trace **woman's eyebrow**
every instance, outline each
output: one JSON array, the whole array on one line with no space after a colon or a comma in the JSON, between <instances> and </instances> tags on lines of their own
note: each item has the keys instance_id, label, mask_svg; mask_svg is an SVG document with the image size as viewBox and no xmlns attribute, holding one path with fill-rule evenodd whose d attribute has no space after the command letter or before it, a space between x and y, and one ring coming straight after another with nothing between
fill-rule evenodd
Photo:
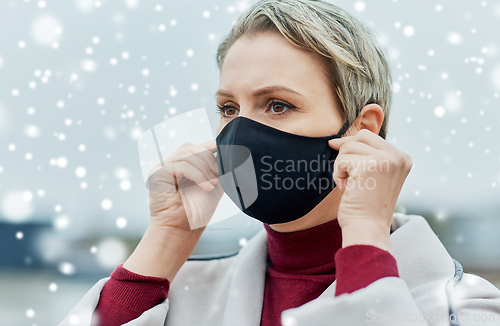
<instances>
[{"instance_id":1,"label":"woman's eyebrow","mask_svg":"<svg viewBox=\"0 0 500 326\"><path fill-rule=\"evenodd\" d=\"M255 91L252 95L253 97L264 95L272 92L279 91L284 91L303 96L299 93L285 86L279 85L274 85L272 86L267 86ZM235 97L229 92L224 90L218 90L215 94L215 99L219 96L223 96L231 98Z\"/></svg>"}]
</instances>

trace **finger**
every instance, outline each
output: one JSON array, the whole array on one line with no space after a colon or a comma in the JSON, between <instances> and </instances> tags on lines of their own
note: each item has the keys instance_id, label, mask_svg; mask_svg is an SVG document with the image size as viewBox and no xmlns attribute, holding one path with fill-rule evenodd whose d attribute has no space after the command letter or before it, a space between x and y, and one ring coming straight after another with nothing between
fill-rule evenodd
<instances>
[{"instance_id":1,"label":"finger","mask_svg":"<svg viewBox=\"0 0 500 326\"><path fill-rule=\"evenodd\" d=\"M198 144L203 147L204 147L209 150L213 152L216 152L217 150L216 140L214 139Z\"/></svg>"},{"instance_id":2,"label":"finger","mask_svg":"<svg viewBox=\"0 0 500 326\"><path fill-rule=\"evenodd\" d=\"M162 165L160 163L152 167L148 173L148 179L153 175L159 170L162 169Z\"/></svg>"},{"instance_id":3,"label":"finger","mask_svg":"<svg viewBox=\"0 0 500 326\"><path fill-rule=\"evenodd\" d=\"M152 170L149 175L146 184L147 188L151 191L162 193L168 193L177 191L177 187L175 178L173 173L171 164L168 164L162 167L161 166L153 172Z\"/></svg>"},{"instance_id":4,"label":"finger","mask_svg":"<svg viewBox=\"0 0 500 326\"><path fill-rule=\"evenodd\" d=\"M367 129L361 129L355 136L356 140L367 144L377 149L388 149L386 148L393 146L390 144L384 139L379 135Z\"/></svg>"},{"instance_id":5,"label":"finger","mask_svg":"<svg viewBox=\"0 0 500 326\"><path fill-rule=\"evenodd\" d=\"M215 139L199 144L202 146L208 149L214 153L217 154L217 144ZM214 169L217 176L219 175L219 168L218 164L217 159L216 160L212 165Z\"/></svg>"},{"instance_id":6,"label":"finger","mask_svg":"<svg viewBox=\"0 0 500 326\"><path fill-rule=\"evenodd\" d=\"M349 175L348 171L351 167L349 166L354 164L352 160L355 158L352 156L356 156L358 155L350 154L341 154L343 155L338 155L334 162L333 173L333 178L346 179Z\"/></svg>"},{"instance_id":7,"label":"finger","mask_svg":"<svg viewBox=\"0 0 500 326\"><path fill-rule=\"evenodd\" d=\"M208 180L205 176L204 173L186 161L181 161L172 163L175 176L178 180L183 177L192 181L196 183L201 188L206 191L213 191L214 187Z\"/></svg>"},{"instance_id":8,"label":"finger","mask_svg":"<svg viewBox=\"0 0 500 326\"><path fill-rule=\"evenodd\" d=\"M347 182L348 179L344 179L336 178L335 177L334 182L336 186L341 192L341 193L345 193L344 192Z\"/></svg>"},{"instance_id":9,"label":"finger","mask_svg":"<svg viewBox=\"0 0 500 326\"><path fill-rule=\"evenodd\" d=\"M188 142L184 143L176 149L173 153L168 156L163 160L163 164L172 163L170 162L178 161L187 156L192 154L193 153L188 150L190 149L197 148L201 145L203 147L205 151L215 152L217 150L215 140L211 140L200 144L199 145Z\"/></svg>"},{"instance_id":10,"label":"finger","mask_svg":"<svg viewBox=\"0 0 500 326\"><path fill-rule=\"evenodd\" d=\"M218 169L217 160L212 151L207 149L207 148L200 145L194 144L194 145L188 148L186 148L186 150L198 156L208 164L208 165L215 176L216 178L218 175Z\"/></svg>"},{"instance_id":11,"label":"finger","mask_svg":"<svg viewBox=\"0 0 500 326\"><path fill-rule=\"evenodd\" d=\"M338 149L346 142L352 139L366 144L373 147L377 149L387 149L390 145L387 141L377 134L374 133L367 129L360 129L355 135L351 136L344 136L340 138L336 138L329 141L329 145L334 149Z\"/></svg>"},{"instance_id":12,"label":"finger","mask_svg":"<svg viewBox=\"0 0 500 326\"><path fill-rule=\"evenodd\" d=\"M339 154L351 154L366 155L370 155L375 154L378 150L365 143L353 140L351 140L343 145L339 150Z\"/></svg>"},{"instance_id":13,"label":"finger","mask_svg":"<svg viewBox=\"0 0 500 326\"><path fill-rule=\"evenodd\" d=\"M213 184L217 183L217 177L212 171L212 169L206 161L200 157L201 156L197 154L193 154L183 158L181 161L185 161L189 163L194 167L196 168L204 174L207 180L208 180ZM213 154L208 154L211 155Z\"/></svg>"},{"instance_id":14,"label":"finger","mask_svg":"<svg viewBox=\"0 0 500 326\"><path fill-rule=\"evenodd\" d=\"M334 149L338 149L347 141L353 138L355 136L343 136L340 138L335 138L328 141L329 146L333 148Z\"/></svg>"},{"instance_id":15,"label":"finger","mask_svg":"<svg viewBox=\"0 0 500 326\"><path fill-rule=\"evenodd\" d=\"M359 172L357 169L360 167L363 157L359 155L355 154L341 154L336 158L334 162L334 166L332 178L333 178L336 184L339 184L335 180L337 179L341 181L343 180L347 181L348 177L355 177Z\"/></svg>"}]
</instances>

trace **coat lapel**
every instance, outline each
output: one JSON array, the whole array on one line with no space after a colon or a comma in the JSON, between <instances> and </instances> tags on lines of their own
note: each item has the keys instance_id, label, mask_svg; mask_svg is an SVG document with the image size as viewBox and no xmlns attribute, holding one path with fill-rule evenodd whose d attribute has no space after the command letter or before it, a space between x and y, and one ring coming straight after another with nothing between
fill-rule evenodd
<instances>
[{"instance_id":1,"label":"coat lapel","mask_svg":"<svg viewBox=\"0 0 500 326\"><path fill-rule=\"evenodd\" d=\"M264 228L248 241L240 251L237 258L234 262L229 271L231 275L231 283L226 308L224 313L223 326L232 326L236 325L249 326L256 326L260 325L263 303L266 272L266 265L268 253L266 236L268 236Z\"/></svg>"}]
</instances>

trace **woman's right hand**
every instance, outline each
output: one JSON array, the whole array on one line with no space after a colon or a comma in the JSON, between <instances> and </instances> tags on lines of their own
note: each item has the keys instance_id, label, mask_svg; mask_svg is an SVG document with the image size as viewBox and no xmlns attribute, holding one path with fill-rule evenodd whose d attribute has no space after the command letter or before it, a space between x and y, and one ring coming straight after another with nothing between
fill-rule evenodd
<instances>
[{"instance_id":1,"label":"woman's right hand","mask_svg":"<svg viewBox=\"0 0 500 326\"><path fill-rule=\"evenodd\" d=\"M150 191L149 196L149 201L151 217L151 224L161 228L169 227L178 228L182 230L190 231L206 226L213 214L223 194L222 188L218 179L218 169L217 160L213 153L217 151L215 139L199 144L185 143L165 159L162 164L155 166L150 173L147 184Z\"/></svg>"},{"instance_id":2,"label":"woman's right hand","mask_svg":"<svg viewBox=\"0 0 500 326\"><path fill-rule=\"evenodd\" d=\"M166 278L171 282L179 270L191 254L214 212L223 194L223 190L217 178L218 174L217 160L213 154L216 150L216 142L213 140L199 144L185 143L164 160L163 165L159 164L150 173L147 184L150 191L149 197L151 218L150 224L141 240L132 254L123 265L124 268L138 274Z\"/></svg>"}]
</instances>

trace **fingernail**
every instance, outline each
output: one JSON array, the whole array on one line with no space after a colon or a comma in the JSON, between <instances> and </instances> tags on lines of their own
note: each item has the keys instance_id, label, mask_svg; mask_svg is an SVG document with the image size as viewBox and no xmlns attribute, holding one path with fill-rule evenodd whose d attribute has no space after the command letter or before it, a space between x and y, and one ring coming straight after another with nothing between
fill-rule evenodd
<instances>
[{"instance_id":1,"label":"fingernail","mask_svg":"<svg viewBox=\"0 0 500 326\"><path fill-rule=\"evenodd\" d=\"M214 189L214 187L210 182L206 181L201 184L205 184L208 191L210 191Z\"/></svg>"},{"instance_id":2,"label":"fingernail","mask_svg":"<svg viewBox=\"0 0 500 326\"><path fill-rule=\"evenodd\" d=\"M218 180L216 176L211 172L210 171L211 176L211 180L210 178L209 180L212 185L215 185L216 184Z\"/></svg>"}]
</instances>

